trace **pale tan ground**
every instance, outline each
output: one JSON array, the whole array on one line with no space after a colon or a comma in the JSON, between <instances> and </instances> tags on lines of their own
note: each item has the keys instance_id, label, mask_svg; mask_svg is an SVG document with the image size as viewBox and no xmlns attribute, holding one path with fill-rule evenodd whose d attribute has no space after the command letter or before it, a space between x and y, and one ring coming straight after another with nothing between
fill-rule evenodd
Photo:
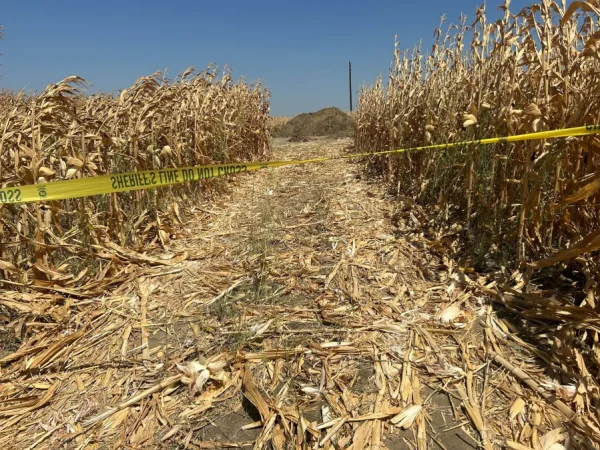
<instances>
[{"instance_id":1,"label":"pale tan ground","mask_svg":"<svg viewBox=\"0 0 600 450\"><path fill-rule=\"evenodd\" d=\"M126 263L118 281L104 295L66 300L52 293L30 299L31 308L46 305L44 318L29 319L25 341L2 348L0 364L0 444L5 448L265 448L396 449L505 447L507 439L534 449L544 434L558 427L563 416L491 358L493 349L538 381L548 380L546 372L496 315L475 281L467 280L452 261L431 250L430 238L419 231L424 218L389 199L377 184L365 181L359 164L343 160L271 170L231 179L226 193L184 212L168 251L145 258L136 253L117 254ZM295 144L276 140L273 159L292 159L343 154L352 140L317 140ZM223 362L197 394L182 383L181 368L192 361ZM26 304L29 299L12 293L15 302ZM441 312L450 320L443 324Z\"/></svg>"}]
</instances>

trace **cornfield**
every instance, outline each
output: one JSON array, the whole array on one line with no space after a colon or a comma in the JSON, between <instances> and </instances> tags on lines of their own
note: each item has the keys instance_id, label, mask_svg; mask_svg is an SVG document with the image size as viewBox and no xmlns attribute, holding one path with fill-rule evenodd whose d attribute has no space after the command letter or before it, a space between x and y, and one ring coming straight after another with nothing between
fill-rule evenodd
<instances>
[{"instance_id":1,"label":"cornfield","mask_svg":"<svg viewBox=\"0 0 600 450\"><path fill-rule=\"evenodd\" d=\"M598 330L595 324L599 310L600 261L596 252L600 247L600 140L597 136L483 146L475 145L444 151L425 151L370 158L366 167L375 175L383 178L394 192L435 211L440 222L455 223L481 271L494 267L521 268L525 279L545 280L527 290L534 293L512 305L528 318L535 319L546 334L550 323L562 324L550 342L561 355L559 363L573 366L583 373L581 354L598 353ZM401 51L397 42L387 84L380 78L361 91L356 116L356 143L358 151L372 151L480 139L600 123L600 33L598 26L600 7L597 2L573 2L569 5L543 0L512 14L507 0L501 5L502 17L493 23L488 20L484 6L478 8L472 25L463 15L457 25L444 28L444 17L434 35L434 43L430 53L420 49ZM549 285L571 287L568 295L555 295ZM591 364L599 368L600 358L591 357ZM515 283L518 292L524 284ZM549 273L561 275L550 279ZM576 333L583 328L588 334Z\"/></svg>"},{"instance_id":2,"label":"cornfield","mask_svg":"<svg viewBox=\"0 0 600 450\"><path fill-rule=\"evenodd\" d=\"M87 83L79 77L72 76L49 86L40 95L7 92L0 94L0 179L4 187L122 172L263 158L268 147L267 121L269 116L268 92L259 84L250 85L242 81L234 83L230 72L209 67L206 71L195 74L191 67L170 81L160 72L138 79L133 86L120 92L119 96L104 95L84 96L83 89ZM142 246L167 245L175 223L180 221L179 205L213 189L216 182L204 182L169 188L30 205L2 205L0 215L0 267L4 278L20 285L31 282L56 286L72 285L100 268L102 274L115 269L98 255L108 243L135 249Z\"/></svg>"},{"instance_id":3,"label":"cornfield","mask_svg":"<svg viewBox=\"0 0 600 450\"><path fill-rule=\"evenodd\" d=\"M362 89L357 112L357 148L366 151L502 136L597 123L600 119L600 101L598 80L600 72L600 33L597 27L598 9L589 3L575 2L568 8L546 0L512 15L507 0L502 7L503 19L488 24L483 6L477 10L475 23L468 27L465 16L445 33L439 27L435 33L436 39L431 52L401 52L397 43L387 88L380 78L374 86ZM374 159L369 167L383 176L401 193L415 196L425 203L436 203L441 209L454 208L477 234L477 239L492 238L508 244L519 261L531 261L552 254L554 250L569 247L585 237L596 237L600 201L597 173L600 157L598 136L541 142L530 142L483 147L472 146L459 150L412 153ZM473 33L470 47L464 48L467 32Z\"/></svg>"}]
</instances>

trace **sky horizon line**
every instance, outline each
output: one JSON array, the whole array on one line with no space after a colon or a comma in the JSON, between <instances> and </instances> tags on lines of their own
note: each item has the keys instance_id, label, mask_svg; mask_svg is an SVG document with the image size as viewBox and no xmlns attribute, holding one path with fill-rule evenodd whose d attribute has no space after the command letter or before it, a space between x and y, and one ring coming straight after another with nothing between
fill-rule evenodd
<instances>
[{"instance_id":1,"label":"sky horizon line","mask_svg":"<svg viewBox=\"0 0 600 450\"><path fill-rule=\"evenodd\" d=\"M427 3L384 0L375 2L357 1L353 2L305 0L301 3L283 3L270 0L251 3L233 0L226 9L216 4L201 4L188 0L180 0L176 9L156 0L121 2L106 0L100 4L73 4L64 0L49 2L33 0L27 3L13 2L5 6L0 22L4 27L4 39L0 41L0 89L38 92L70 75L80 76L91 84L89 92L109 94L129 87L140 77L168 68L174 76L192 65L201 70L212 61L220 67L229 66L236 80L242 77L249 82L261 81L271 94L271 114L279 116L290 116L331 106L349 111L348 61L352 61L353 109L356 108L360 86L373 84L379 74L385 77L393 59L395 35L402 48L413 49L420 41L425 49L433 43L433 34L443 15L449 18L445 24L456 23L463 12L472 21L481 1L458 0L452 3L436 0ZM491 20L500 16L496 9L503 1L497 0L486 7ZM515 12L530 2L513 0L510 8Z\"/></svg>"}]
</instances>

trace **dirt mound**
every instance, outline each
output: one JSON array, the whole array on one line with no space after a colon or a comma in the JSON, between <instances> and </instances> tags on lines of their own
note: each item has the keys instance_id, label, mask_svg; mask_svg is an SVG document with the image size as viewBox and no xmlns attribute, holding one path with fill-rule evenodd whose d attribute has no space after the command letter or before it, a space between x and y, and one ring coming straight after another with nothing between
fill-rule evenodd
<instances>
[{"instance_id":1,"label":"dirt mound","mask_svg":"<svg viewBox=\"0 0 600 450\"><path fill-rule=\"evenodd\" d=\"M348 114L335 107L331 107L310 113L304 113L297 116L290 120L276 132L275 137L298 137L317 136L340 137L352 137L354 133L354 121Z\"/></svg>"}]
</instances>

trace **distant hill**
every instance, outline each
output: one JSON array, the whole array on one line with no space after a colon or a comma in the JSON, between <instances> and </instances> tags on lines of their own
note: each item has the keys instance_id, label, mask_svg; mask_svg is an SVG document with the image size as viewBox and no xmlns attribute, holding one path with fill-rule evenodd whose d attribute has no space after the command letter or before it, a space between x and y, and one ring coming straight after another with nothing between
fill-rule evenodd
<instances>
[{"instance_id":1,"label":"distant hill","mask_svg":"<svg viewBox=\"0 0 600 450\"><path fill-rule=\"evenodd\" d=\"M273 135L276 137L304 137L317 136L340 137L352 137L354 134L354 122L350 115L335 107L331 107L322 109L316 112L306 113L299 114L290 120Z\"/></svg>"}]
</instances>

